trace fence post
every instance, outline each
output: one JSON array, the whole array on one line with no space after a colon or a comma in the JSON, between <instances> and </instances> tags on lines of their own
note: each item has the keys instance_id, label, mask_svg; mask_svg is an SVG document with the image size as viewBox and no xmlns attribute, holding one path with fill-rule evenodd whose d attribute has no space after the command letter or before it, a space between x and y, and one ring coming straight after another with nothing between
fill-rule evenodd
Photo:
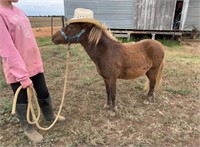
<instances>
[{"instance_id":1,"label":"fence post","mask_svg":"<svg viewBox=\"0 0 200 147\"><path fill-rule=\"evenodd\" d=\"M65 16L61 16L62 23L62 27L66 26L65 25Z\"/></svg>"},{"instance_id":2,"label":"fence post","mask_svg":"<svg viewBox=\"0 0 200 147\"><path fill-rule=\"evenodd\" d=\"M51 16L51 36L53 36L53 16Z\"/></svg>"}]
</instances>

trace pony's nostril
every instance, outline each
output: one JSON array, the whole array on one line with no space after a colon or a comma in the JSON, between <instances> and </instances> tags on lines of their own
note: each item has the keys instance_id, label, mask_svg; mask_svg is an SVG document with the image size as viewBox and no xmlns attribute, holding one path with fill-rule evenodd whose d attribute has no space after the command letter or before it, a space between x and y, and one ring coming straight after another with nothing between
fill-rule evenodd
<instances>
[{"instance_id":1,"label":"pony's nostril","mask_svg":"<svg viewBox=\"0 0 200 147\"><path fill-rule=\"evenodd\" d=\"M52 39L51 39L54 44L56 44L57 40L56 42L56 39L52 37Z\"/></svg>"},{"instance_id":2,"label":"pony's nostril","mask_svg":"<svg viewBox=\"0 0 200 147\"><path fill-rule=\"evenodd\" d=\"M57 45L58 44L60 44L60 41L58 39L52 38L52 42Z\"/></svg>"},{"instance_id":3,"label":"pony's nostril","mask_svg":"<svg viewBox=\"0 0 200 147\"><path fill-rule=\"evenodd\" d=\"M54 42L54 38L52 38L51 41Z\"/></svg>"}]
</instances>

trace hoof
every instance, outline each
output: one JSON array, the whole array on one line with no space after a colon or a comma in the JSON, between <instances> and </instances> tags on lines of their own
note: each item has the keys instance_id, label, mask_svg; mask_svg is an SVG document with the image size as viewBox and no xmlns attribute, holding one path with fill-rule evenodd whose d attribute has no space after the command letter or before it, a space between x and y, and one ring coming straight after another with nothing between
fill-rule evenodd
<instances>
[{"instance_id":1,"label":"hoof","mask_svg":"<svg viewBox=\"0 0 200 147\"><path fill-rule=\"evenodd\" d=\"M118 110L116 106L115 107L111 107L109 113L110 116L113 117L117 116L118 114Z\"/></svg>"},{"instance_id":2,"label":"hoof","mask_svg":"<svg viewBox=\"0 0 200 147\"><path fill-rule=\"evenodd\" d=\"M150 101L145 99L143 102L143 104L148 105L150 104Z\"/></svg>"},{"instance_id":3,"label":"hoof","mask_svg":"<svg viewBox=\"0 0 200 147\"><path fill-rule=\"evenodd\" d=\"M150 96L146 99L150 102L154 102L155 101L154 96Z\"/></svg>"},{"instance_id":4,"label":"hoof","mask_svg":"<svg viewBox=\"0 0 200 147\"><path fill-rule=\"evenodd\" d=\"M114 117L118 114L116 112L112 111L110 111L109 114L110 117Z\"/></svg>"},{"instance_id":5,"label":"hoof","mask_svg":"<svg viewBox=\"0 0 200 147\"><path fill-rule=\"evenodd\" d=\"M109 110L111 107L110 105L106 104L103 106L103 109Z\"/></svg>"},{"instance_id":6,"label":"hoof","mask_svg":"<svg viewBox=\"0 0 200 147\"><path fill-rule=\"evenodd\" d=\"M112 107L111 110L116 113L118 112L118 110L116 106L114 107Z\"/></svg>"},{"instance_id":7,"label":"hoof","mask_svg":"<svg viewBox=\"0 0 200 147\"><path fill-rule=\"evenodd\" d=\"M66 120L67 119L63 116L59 115L58 118L58 120L56 121L61 122L65 122ZM58 117L56 116L58 115L54 114L54 118Z\"/></svg>"},{"instance_id":8,"label":"hoof","mask_svg":"<svg viewBox=\"0 0 200 147\"><path fill-rule=\"evenodd\" d=\"M103 108L107 110L110 110L114 112L117 112L117 107L115 106L110 105L106 104L105 104Z\"/></svg>"},{"instance_id":9,"label":"hoof","mask_svg":"<svg viewBox=\"0 0 200 147\"><path fill-rule=\"evenodd\" d=\"M143 102L145 105L149 105L150 103L155 101L154 96L148 96L150 97L146 97L148 98L143 101Z\"/></svg>"}]
</instances>

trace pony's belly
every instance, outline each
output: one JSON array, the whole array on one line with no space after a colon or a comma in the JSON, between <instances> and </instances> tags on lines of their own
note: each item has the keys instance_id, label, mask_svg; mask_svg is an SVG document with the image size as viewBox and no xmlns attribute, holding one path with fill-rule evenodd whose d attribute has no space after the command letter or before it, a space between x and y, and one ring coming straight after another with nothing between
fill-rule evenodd
<instances>
[{"instance_id":1,"label":"pony's belly","mask_svg":"<svg viewBox=\"0 0 200 147\"><path fill-rule=\"evenodd\" d=\"M145 75L145 74L151 67L151 65L147 66L146 66L138 68L131 68L127 69L124 71L122 71L119 77L121 79L133 79L139 77L143 75Z\"/></svg>"},{"instance_id":2,"label":"pony's belly","mask_svg":"<svg viewBox=\"0 0 200 147\"><path fill-rule=\"evenodd\" d=\"M148 70L144 70L146 71L140 71L130 72L119 76L120 79L134 79L141 76L145 74Z\"/></svg>"}]
</instances>

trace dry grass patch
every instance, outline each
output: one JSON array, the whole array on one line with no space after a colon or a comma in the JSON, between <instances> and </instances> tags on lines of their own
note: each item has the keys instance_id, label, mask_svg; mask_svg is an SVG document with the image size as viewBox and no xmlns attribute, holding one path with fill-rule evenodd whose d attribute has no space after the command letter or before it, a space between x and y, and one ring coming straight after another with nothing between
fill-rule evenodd
<instances>
[{"instance_id":1,"label":"dry grass patch","mask_svg":"<svg viewBox=\"0 0 200 147\"><path fill-rule=\"evenodd\" d=\"M199 126L200 122L200 112L199 114L200 96L200 55L195 47L188 50L186 46L180 46L175 48L171 47L166 47L166 62L162 86L156 93L156 102L146 105L142 104L145 97L143 90L143 86L145 82L145 77L141 77L133 80L119 80L117 84L117 100L116 102L119 112L115 115L110 111L102 109L107 99L103 80L97 73L94 65L80 45L75 45L71 47L71 54L68 75L68 85L65 103L62 113L68 120L62 124L57 123L51 130L46 132L40 131L45 137L45 141L38 146L64 146L68 147L75 146L131 146L138 147L155 146L159 147L178 146L199 146L200 130ZM41 47L41 52L44 63L46 79L53 101L56 113L60 104L60 99L62 94L65 66L66 50L66 46L60 46L50 45ZM0 131L0 146L34 146L23 135L16 117L10 115L11 108L10 103L12 99L12 93L9 87L5 84L1 71L0 84L1 88L0 99L0 117L1 121L0 126L2 131ZM38 42L41 44L49 39Z\"/></svg>"}]
</instances>

